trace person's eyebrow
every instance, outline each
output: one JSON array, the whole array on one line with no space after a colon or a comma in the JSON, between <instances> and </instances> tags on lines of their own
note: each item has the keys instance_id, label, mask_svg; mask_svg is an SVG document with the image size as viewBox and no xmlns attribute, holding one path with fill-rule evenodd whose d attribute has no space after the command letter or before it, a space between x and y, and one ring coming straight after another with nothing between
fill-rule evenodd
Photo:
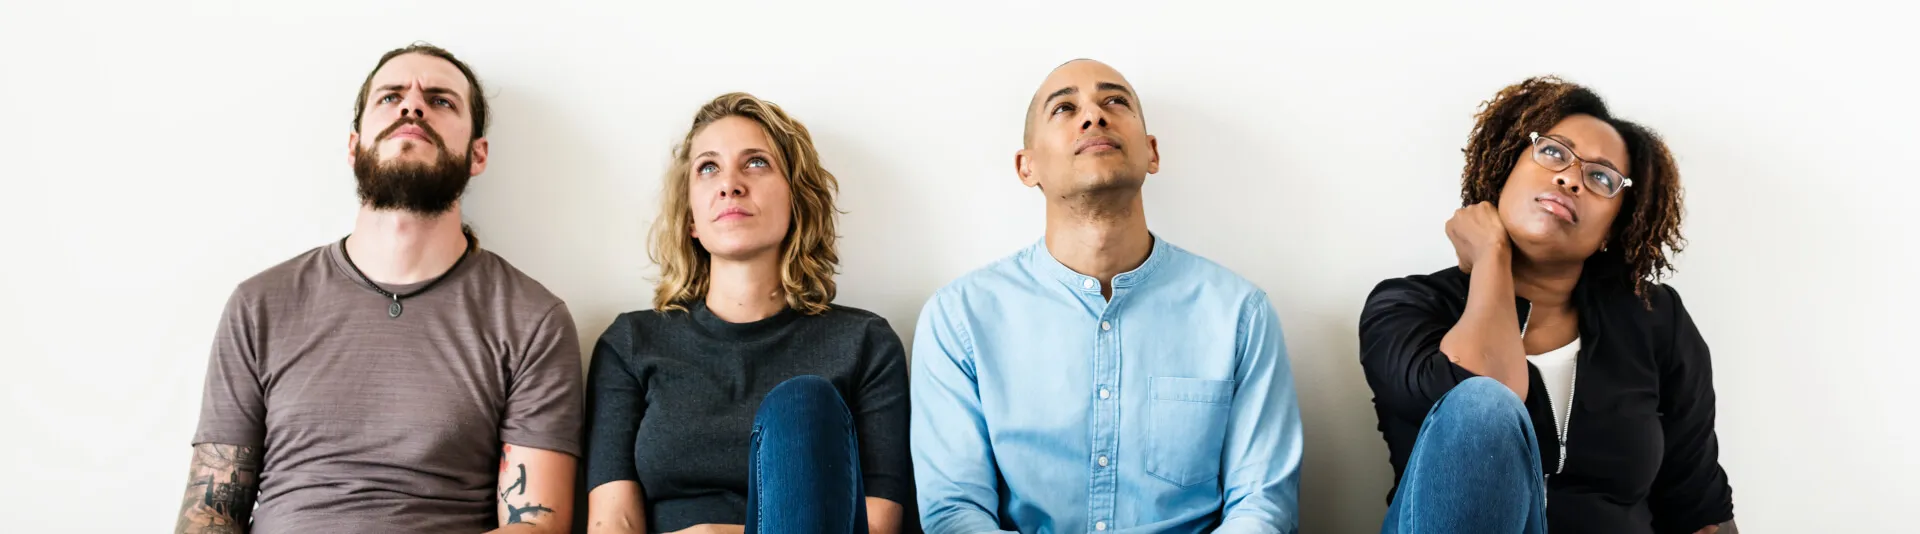
<instances>
[{"instance_id":1,"label":"person's eyebrow","mask_svg":"<svg viewBox=\"0 0 1920 534\"><path fill-rule=\"evenodd\" d=\"M456 91L448 88L440 87L427 87L424 92L429 95L436 95L449 97L457 103L462 100L461 95Z\"/></svg>"},{"instance_id":2,"label":"person's eyebrow","mask_svg":"<svg viewBox=\"0 0 1920 534\"><path fill-rule=\"evenodd\" d=\"M462 101L461 95L457 92L449 88L435 86L424 88L424 93L428 95L445 96L449 97L457 103ZM383 93L396 92L404 92L408 86L397 84L392 84L379 87L377 91Z\"/></svg>"},{"instance_id":3,"label":"person's eyebrow","mask_svg":"<svg viewBox=\"0 0 1920 534\"><path fill-rule=\"evenodd\" d=\"M1042 102L1045 103L1049 103L1058 98L1075 94L1078 92L1078 88L1074 86L1069 86L1057 90L1049 94Z\"/></svg>"},{"instance_id":4,"label":"person's eyebrow","mask_svg":"<svg viewBox=\"0 0 1920 534\"><path fill-rule=\"evenodd\" d=\"M1130 97L1134 96L1132 91L1126 86L1122 84L1110 82L1099 82L1097 85L1097 89L1101 91L1118 91L1126 94Z\"/></svg>"},{"instance_id":5,"label":"person's eyebrow","mask_svg":"<svg viewBox=\"0 0 1920 534\"><path fill-rule=\"evenodd\" d=\"M757 147L753 147L740 150L740 155L754 155L771 156L773 152ZM722 155L718 152L713 150L708 150L690 158L695 160L712 157L713 158L718 158Z\"/></svg>"},{"instance_id":6,"label":"person's eyebrow","mask_svg":"<svg viewBox=\"0 0 1920 534\"><path fill-rule=\"evenodd\" d=\"M1575 151L1574 156L1582 160L1600 164L1609 168L1617 173L1625 174L1619 167L1610 160L1603 156L1591 158L1580 156L1577 152L1577 145L1571 139L1561 135L1556 134L1552 134L1547 136L1567 146L1570 151Z\"/></svg>"}]
</instances>

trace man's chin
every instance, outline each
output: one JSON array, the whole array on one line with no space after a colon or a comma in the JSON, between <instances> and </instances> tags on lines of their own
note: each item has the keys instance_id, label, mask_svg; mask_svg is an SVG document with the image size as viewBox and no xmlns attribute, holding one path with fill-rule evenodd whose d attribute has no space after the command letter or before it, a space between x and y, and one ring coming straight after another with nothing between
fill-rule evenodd
<instances>
[{"instance_id":1,"label":"man's chin","mask_svg":"<svg viewBox=\"0 0 1920 534\"><path fill-rule=\"evenodd\" d=\"M377 163L382 166L412 165L421 166L430 166L440 162L440 154L435 150L428 148L416 148L416 149L392 154L380 159Z\"/></svg>"},{"instance_id":2,"label":"man's chin","mask_svg":"<svg viewBox=\"0 0 1920 534\"><path fill-rule=\"evenodd\" d=\"M1116 169L1110 170L1103 169L1085 173L1077 181L1077 189L1090 193L1115 190L1138 189L1144 184L1144 176L1135 176L1131 173Z\"/></svg>"},{"instance_id":3,"label":"man's chin","mask_svg":"<svg viewBox=\"0 0 1920 534\"><path fill-rule=\"evenodd\" d=\"M410 159L380 161L378 168L383 172L389 175L414 177L443 175L449 173L452 167L446 167L444 163L435 161L417 161Z\"/></svg>"},{"instance_id":4,"label":"man's chin","mask_svg":"<svg viewBox=\"0 0 1920 534\"><path fill-rule=\"evenodd\" d=\"M358 193L363 206L381 211L398 211L426 218L434 217L448 213L459 203L463 191L400 191L386 190L376 191L360 190Z\"/></svg>"}]
</instances>

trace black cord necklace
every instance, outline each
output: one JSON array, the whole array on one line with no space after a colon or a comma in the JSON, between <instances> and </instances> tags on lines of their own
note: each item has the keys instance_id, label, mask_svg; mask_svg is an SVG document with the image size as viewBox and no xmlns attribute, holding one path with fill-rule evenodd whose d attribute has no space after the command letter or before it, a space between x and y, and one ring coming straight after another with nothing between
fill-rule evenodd
<instances>
[{"instance_id":1,"label":"black cord necklace","mask_svg":"<svg viewBox=\"0 0 1920 534\"><path fill-rule=\"evenodd\" d=\"M403 307L401 301L423 293L431 289L456 270L464 261L473 249L472 236L463 232L466 245L461 255L451 267L440 275L414 291L404 294L398 294L385 290L375 283L362 272L353 261L348 252L346 243L349 236L343 237L340 242L342 255L351 269L368 288L381 295L393 299L388 308L389 318L397 318L403 313Z\"/></svg>"}]
</instances>

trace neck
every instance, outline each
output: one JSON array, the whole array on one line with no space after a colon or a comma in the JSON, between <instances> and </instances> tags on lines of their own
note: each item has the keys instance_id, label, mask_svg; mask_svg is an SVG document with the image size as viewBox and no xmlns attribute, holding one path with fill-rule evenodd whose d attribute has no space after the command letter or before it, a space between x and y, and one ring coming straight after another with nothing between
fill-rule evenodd
<instances>
[{"instance_id":1,"label":"neck","mask_svg":"<svg viewBox=\"0 0 1920 534\"><path fill-rule=\"evenodd\" d=\"M737 261L713 257L709 271L709 283L705 299L706 305L713 314L726 322L739 323L753 322L771 317L786 308L777 252L770 252L754 259Z\"/></svg>"},{"instance_id":2,"label":"neck","mask_svg":"<svg viewBox=\"0 0 1920 534\"><path fill-rule=\"evenodd\" d=\"M356 218L355 227L346 242L347 253L357 268L370 279L383 284L410 284L425 281L445 274L466 251L467 241L462 230L459 206L457 202L448 212L426 216L398 210L375 210L363 205Z\"/></svg>"},{"instance_id":3,"label":"neck","mask_svg":"<svg viewBox=\"0 0 1920 534\"><path fill-rule=\"evenodd\" d=\"M1153 238L1147 226L1138 189L1118 198L1050 199L1047 210L1046 246L1050 254L1070 270L1101 280L1103 295L1111 296L1111 281L1114 276L1134 269L1143 264L1151 253Z\"/></svg>"},{"instance_id":4,"label":"neck","mask_svg":"<svg viewBox=\"0 0 1920 534\"><path fill-rule=\"evenodd\" d=\"M1569 308L1572 292L1577 285L1583 269L1583 262L1536 262L1517 252L1513 259L1512 269L1515 294L1527 300L1535 307L1550 310L1564 310Z\"/></svg>"}]
</instances>

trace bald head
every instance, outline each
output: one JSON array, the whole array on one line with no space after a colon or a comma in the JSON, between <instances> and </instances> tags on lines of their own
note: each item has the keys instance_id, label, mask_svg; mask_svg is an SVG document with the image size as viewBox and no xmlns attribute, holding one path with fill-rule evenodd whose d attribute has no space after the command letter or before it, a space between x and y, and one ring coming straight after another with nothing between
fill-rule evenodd
<instances>
[{"instance_id":1,"label":"bald head","mask_svg":"<svg viewBox=\"0 0 1920 534\"><path fill-rule=\"evenodd\" d=\"M1134 91L1124 76L1106 64L1081 58L1061 65L1052 70L1030 100L1022 148L1015 155L1015 169L1026 186L1041 188L1052 199L1084 199L1114 194L1121 198L1136 196L1147 175L1158 172L1157 142L1146 130Z\"/></svg>"},{"instance_id":2,"label":"bald head","mask_svg":"<svg viewBox=\"0 0 1920 534\"><path fill-rule=\"evenodd\" d=\"M1132 102L1138 113L1138 97L1134 94L1130 84L1120 72L1106 64L1093 59L1080 58L1065 62L1052 70L1031 98L1025 117L1023 132L1023 146L1031 147L1033 140L1034 125L1041 119L1042 106L1052 101L1087 91L1116 90L1125 94Z\"/></svg>"}]
</instances>

